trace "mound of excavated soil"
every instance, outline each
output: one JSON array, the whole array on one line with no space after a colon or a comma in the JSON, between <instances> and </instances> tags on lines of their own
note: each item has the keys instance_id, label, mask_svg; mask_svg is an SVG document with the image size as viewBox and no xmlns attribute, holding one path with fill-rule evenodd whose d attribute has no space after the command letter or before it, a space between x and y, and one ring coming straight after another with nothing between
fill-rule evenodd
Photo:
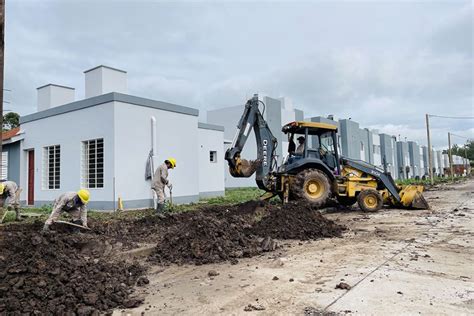
<instances>
[{"instance_id":1,"label":"mound of excavated soil","mask_svg":"<svg viewBox=\"0 0 474 316\"><path fill-rule=\"evenodd\" d=\"M173 263L188 263L203 264L227 260L231 260L235 258L248 257L255 255L261 252L258 240L245 234L244 230L247 225L243 218L233 216L230 218L218 218L210 214L206 214L202 212L188 213L189 216L180 223L170 227L165 234L162 240L158 244L155 252L151 257L151 261L156 261L162 264Z\"/></svg>"},{"instance_id":2,"label":"mound of excavated soil","mask_svg":"<svg viewBox=\"0 0 474 316\"><path fill-rule=\"evenodd\" d=\"M251 232L257 235L280 239L294 239L305 240L329 237L339 237L345 228L326 218L318 211L311 208L311 206L300 203L291 203L283 205L268 205L266 209L267 213L251 227Z\"/></svg>"},{"instance_id":3,"label":"mound of excavated soil","mask_svg":"<svg viewBox=\"0 0 474 316\"><path fill-rule=\"evenodd\" d=\"M195 212L183 214L179 214L165 232L162 239L158 243L153 254L150 256L150 260L161 264L174 263L187 263L202 264L229 260L234 261L238 258L253 256L274 249L274 243L269 242L269 238L305 240L339 236L345 228L322 216L319 212L304 204L298 204L274 205L267 203L253 201L234 206L210 206Z\"/></svg>"},{"instance_id":4,"label":"mound of excavated soil","mask_svg":"<svg viewBox=\"0 0 474 316\"><path fill-rule=\"evenodd\" d=\"M1 232L2 236L0 243L0 315L20 315L24 314L47 315L98 315L100 311L105 311L120 306L131 306L141 304L140 300L129 297L137 279L144 271L140 266L119 261L106 260L105 254L110 253L112 245L102 242L94 235L53 233L45 235L39 234L38 230L22 231L15 232L5 230Z\"/></svg>"}]
</instances>

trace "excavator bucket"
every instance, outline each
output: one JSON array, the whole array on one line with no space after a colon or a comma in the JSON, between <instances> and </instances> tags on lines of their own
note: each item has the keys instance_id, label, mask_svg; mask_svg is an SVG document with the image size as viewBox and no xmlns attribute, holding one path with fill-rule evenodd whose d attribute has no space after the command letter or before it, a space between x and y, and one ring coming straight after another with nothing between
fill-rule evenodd
<instances>
[{"instance_id":1,"label":"excavator bucket","mask_svg":"<svg viewBox=\"0 0 474 316\"><path fill-rule=\"evenodd\" d=\"M417 185L408 185L403 187L399 193L401 199L401 203L404 207L418 209L429 209L429 206L422 193L424 188L423 186Z\"/></svg>"},{"instance_id":2,"label":"excavator bucket","mask_svg":"<svg viewBox=\"0 0 474 316\"><path fill-rule=\"evenodd\" d=\"M256 170L259 166L260 164L260 160L249 160L237 158L235 164L235 168L230 167L229 170L232 176L237 177L250 177Z\"/></svg>"}]
</instances>

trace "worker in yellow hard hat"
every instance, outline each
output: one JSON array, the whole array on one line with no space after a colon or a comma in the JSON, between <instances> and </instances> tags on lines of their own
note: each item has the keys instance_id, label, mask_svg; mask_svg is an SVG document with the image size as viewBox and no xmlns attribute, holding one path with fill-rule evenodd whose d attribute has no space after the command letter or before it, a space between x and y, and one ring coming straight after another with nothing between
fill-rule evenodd
<instances>
[{"instance_id":1,"label":"worker in yellow hard hat","mask_svg":"<svg viewBox=\"0 0 474 316\"><path fill-rule=\"evenodd\" d=\"M163 162L155 171L152 183L152 189L156 192L158 200L157 202L156 209L157 214L162 215L164 210L165 200L166 195L164 190L166 185L168 187L171 193L173 187L171 183L168 179L168 169L174 169L176 166L176 159L172 158L169 158Z\"/></svg>"},{"instance_id":2,"label":"worker in yellow hard hat","mask_svg":"<svg viewBox=\"0 0 474 316\"><path fill-rule=\"evenodd\" d=\"M2 223L5 216L8 210L14 208L16 215L16 219L17 221L21 220L20 216L19 201L19 194L18 187L16 183L12 181L5 181L0 183L0 224Z\"/></svg>"},{"instance_id":3,"label":"worker in yellow hard hat","mask_svg":"<svg viewBox=\"0 0 474 316\"><path fill-rule=\"evenodd\" d=\"M82 226L87 227L87 205L90 199L90 194L88 190L84 189L80 189L79 191L75 192L67 192L62 194L55 200L53 204L53 208L52 212L49 217L44 224L43 231L49 231L50 225L56 221L62 213L68 213L72 218L72 223Z\"/></svg>"}]
</instances>

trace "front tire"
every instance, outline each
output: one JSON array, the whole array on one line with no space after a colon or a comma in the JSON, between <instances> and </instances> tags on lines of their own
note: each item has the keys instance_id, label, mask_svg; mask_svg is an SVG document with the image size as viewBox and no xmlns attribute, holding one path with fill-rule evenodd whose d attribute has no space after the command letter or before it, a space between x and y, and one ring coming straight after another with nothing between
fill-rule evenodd
<instances>
[{"instance_id":1,"label":"front tire","mask_svg":"<svg viewBox=\"0 0 474 316\"><path fill-rule=\"evenodd\" d=\"M312 206L316 207L320 207L324 205L327 201L329 197L331 192L331 188L329 180L327 176L322 171L315 169L309 169L301 171L297 174L291 186L290 191L292 195L295 199L308 201Z\"/></svg>"},{"instance_id":2,"label":"front tire","mask_svg":"<svg viewBox=\"0 0 474 316\"><path fill-rule=\"evenodd\" d=\"M366 212L375 212L381 209L383 205L383 200L382 196L377 190L373 189L365 189L360 192L357 198L358 204L361 209Z\"/></svg>"}]
</instances>

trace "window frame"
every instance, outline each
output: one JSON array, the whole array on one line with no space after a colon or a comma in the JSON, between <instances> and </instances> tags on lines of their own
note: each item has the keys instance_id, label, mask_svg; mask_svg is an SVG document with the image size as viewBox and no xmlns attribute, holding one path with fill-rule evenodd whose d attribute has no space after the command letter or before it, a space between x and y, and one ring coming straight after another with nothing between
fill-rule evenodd
<instances>
[{"instance_id":1,"label":"window frame","mask_svg":"<svg viewBox=\"0 0 474 316\"><path fill-rule=\"evenodd\" d=\"M97 138L89 139L81 141L81 176L80 180L81 184L81 187L94 190L99 189L99 190L105 188L105 142L103 137L99 137ZM91 177L91 169L94 170L94 177ZM93 152L89 151L93 144ZM91 157L95 161L91 163ZM101 148L99 145L101 142Z\"/></svg>"},{"instance_id":2,"label":"window frame","mask_svg":"<svg viewBox=\"0 0 474 316\"><path fill-rule=\"evenodd\" d=\"M61 190L61 144L54 144L52 145L43 146L43 162L42 166L43 170L42 175L42 190L50 190L52 191L57 190ZM53 156L53 162L52 160L53 168L53 178L52 186L50 181L51 179L51 160L50 162L51 154L51 149L54 149Z\"/></svg>"},{"instance_id":3,"label":"window frame","mask_svg":"<svg viewBox=\"0 0 474 316\"><path fill-rule=\"evenodd\" d=\"M213 150L211 150L209 151L210 157L210 163L215 163L219 162L217 160L217 151Z\"/></svg>"},{"instance_id":4,"label":"window frame","mask_svg":"<svg viewBox=\"0 0 474 316\"><path fill-rule=\"evenodd\" d=\"M0 167L0 180L5 181L8 179L8 175L9 159L9 151L3 151L2 154L2 164ZM4 173L5 170L5 175Z\"/></svg>"}]
</instances>

